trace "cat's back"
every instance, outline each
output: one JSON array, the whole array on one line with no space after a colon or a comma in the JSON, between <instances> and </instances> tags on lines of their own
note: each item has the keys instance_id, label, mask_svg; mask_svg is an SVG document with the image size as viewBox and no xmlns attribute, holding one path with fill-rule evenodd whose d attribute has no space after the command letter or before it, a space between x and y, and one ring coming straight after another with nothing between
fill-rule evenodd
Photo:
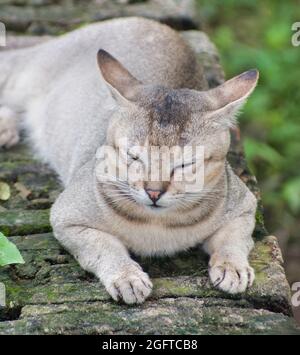
<instances>
[{"instance_id":1,"label":"cat's back","mask_svg":"<svg viewBox=\"0 0 300 355\"><path fill-rule=\"evenodd\" d=\"M103 48L121 61L126 68L137 78L147 84L162 84L171 87L177 88L181 87L196 88L203 88L205 85L202 68L199 63L194 52L183 39L180 34L169 27L155 21L142 18L133 17L108 21L99 26L99 43L103 42Z\"/></svg>"}]
</instances>

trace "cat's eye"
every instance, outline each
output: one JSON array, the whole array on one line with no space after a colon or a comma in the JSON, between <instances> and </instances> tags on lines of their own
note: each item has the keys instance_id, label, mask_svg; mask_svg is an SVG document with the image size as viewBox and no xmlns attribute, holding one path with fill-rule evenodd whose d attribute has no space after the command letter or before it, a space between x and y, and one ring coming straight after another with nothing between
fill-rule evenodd
<instances>
[{"instance_id":1,"label":"cat's eye","mask_svg":"<svg viewBox=\"0 0 300 355\"><path fill-rule=\"evenodd\" d=\"M182 169L195 164L196 163L194 160L193 162L182 164L181 167Z\"/></svg>"},{"instance_id":2,"label":"cat's eye","mask_svg":"<svg viewBox=\"0 0 300 355\"><path fill-rule=\"evenodd\" d=\"M174 168L172 171L172 175L173 175L176 169L183 169L190 166L195 164L196 162L197 161L192 161L192 162L179 165L175 167Z\"/></svg>"},{"instance_id":3,"label":"cat's eye","mask_svg":"<svg viewBox=\"0 0 300 355\"><path fill-rule=\"evenodd\" d=\"M138 161L140 158L139 157L135 155L130 153L130 152L127 153L129 157L130 158L135 161Z\"/></svg>"}]
</instances>

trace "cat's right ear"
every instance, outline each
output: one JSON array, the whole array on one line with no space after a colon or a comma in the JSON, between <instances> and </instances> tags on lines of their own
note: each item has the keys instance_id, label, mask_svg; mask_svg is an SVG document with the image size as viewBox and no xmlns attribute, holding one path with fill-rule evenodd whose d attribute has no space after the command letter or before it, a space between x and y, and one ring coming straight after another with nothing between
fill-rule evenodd
<instances>
[{"instance_id":1,"label":"cat's right ear","mask_svg":"<svg viewBox=\"0 0 300 355\"><path fill-rule=\"evenodd\" d=\"M107 84L114 98L119 101L129 100L134 100L135 97L139 90L138 90L142 83L135 78L121 63L110 54L104 50L100 49L97 55L98 65L103 77Z\"/></svg>"},{"instance_id":2,"label":"cat's right ear","mask_svg":"<svg viewBox=\"0 0 300 355\"><path fill-rule=\"evenodd\" d=\"M207 117L209 117L210 121L221 127L227 128L236 125L236 117L242 107L255 88L257 84L259 76L259 72L255 69L251 69L225 82L219 86L202 93L202 97L207 105Z\"/></svg>"}]
</instances>

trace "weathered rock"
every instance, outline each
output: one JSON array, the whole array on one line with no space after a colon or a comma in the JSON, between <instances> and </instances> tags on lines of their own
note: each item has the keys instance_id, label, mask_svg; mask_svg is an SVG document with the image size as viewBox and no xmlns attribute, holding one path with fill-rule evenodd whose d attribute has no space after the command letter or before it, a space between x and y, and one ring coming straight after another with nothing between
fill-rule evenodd
<instances>
[{"instance_id":1,"label":"weathered rock","mask_svg":"<svg viewBox=\"0 0 300 355\"><path fill-rule=\"evenodd\" d=\"M0 323L0 334L6 334L141 334L170 334L297 334L292 320L284 315L263 310L255 310L250 308L236 307L232 302L219 299L196 299L184 297L178 298L167 298L156 301L148 301L143 306L131 307L105 302L85 302L30 306L24 307L18 320Z\"/></svg>"},{"instance_id":2,"label":"weathered rock","mask_svg":"<svg viewBox=\"0 0 300 355\"><path fill-rule=\"evenodd\" d=\"M12 197L8 200L1 203L1 210L17 210L22 211L26 209L34 210L39 209L49 209L61 190L61 187L55 174L47 167L32 158L32 155L25 145L21 144L8 151L0 151L0 181L7 181L10 187ZM11 222L8 220L15 217L10 213L5 218L0 216L0 225L11 234ZM22 218L28 220L29 217L34 224L34 218L39 219L39 215L32 212L26 212ZM20 191L20 187L28 191L27 199ZM24 232L20 232L15 229L12 233L24 234ZM39 231L43 231L50 230L46 228ZM16 218L19 216L16 214Z\"/></svg>"},{"instance_id":3,"label":"weathered rock","mask_svg":"<svg viewBox=\"0 0 300 355\"><path fill-rule=\"evenodd\" d=\"M208 279L207 258L199 247L171 258L136 258L153 279L154 289L152 296L144 305L129 307L112 301L102 285L91 275L82 270L76 262L57 242L49 231L48 209L60 190L55 174L40 163L34 160L23 144L11 150L0 153L0 180L7 182L11 186L12 198L3 204L0 213L0 227L19 248L26 262L24 265L8 266L0 270L0 280L5 284L7 292L7 308L0 310L0 334L200 334L289 334L299 332L291 317L289 286L282 267L282 259L276 238L266 234L260 207L257 214L257 225L254 235L256 242L255 247L251 255L251 263L256 272L256 280L254 286L243 295L229 295L212 288ZM183 34L197 52L205 68L211 88L223 81L223 76L216 49L202 32L186 30ZM235 171L260 199L255 178L249 173L237 134L232 132L233 143L228 157ZM16 182L23 184L31 193L25 198L21 196L15 186Z\"/></svg>"},{"instance_id":4,"label":"weathered rock","mask_svg":"<svg viewBox=\"0 0 300 355\"><path fill-rule=\"evenodd\" d=\"M50 231L51 229L49 222L49 210L24 211L15 211L2 211L0 215L0 230L8 236L17 234L24 235L31 233L37 233Z\"/></svg>"},{"instance_id":5,"label":"weathered rock","mask_svg":"<svg viewBox=\"0 0 300 355\"><path fill-rule=\"evenodd\" d=\"M99 21L117 17L132 16L142 16L154 19L172 26L181 30L193 29L199 27L199 21L194 6L194 0L155 0L133 1L101 0L85 0L78 1L66 0L56 1L52 0L44 1L39 0L23 1L15 1L12 0L0 2L0 19L6 26L8 30L18 32L36 34L60 34L68 30L74 29L84 23Z\"/></svg>"}]
</instances>

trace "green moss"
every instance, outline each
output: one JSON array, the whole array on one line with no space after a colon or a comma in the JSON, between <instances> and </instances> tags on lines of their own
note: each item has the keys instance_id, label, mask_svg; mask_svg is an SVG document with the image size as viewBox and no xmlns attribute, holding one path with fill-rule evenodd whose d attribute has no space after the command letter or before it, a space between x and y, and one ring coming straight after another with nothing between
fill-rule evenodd
<instances>
[{"instance_id":1,"label":"green moss","mask_svg":"<svg viewBox=\"0 0 300 355\"><path fill-rule=\"evenodd\" d=\"M262 212L259 210L257 210L256 213L255 217L256 221L256 223L260 224L264 224L264 220Z\"/></svg>"},{"instance_id":2,"label":"green moss","mask_svg":"<svg viewBox=\"0 0 300 355\"><path fill-rule=\"evenodd\" d=\"M250 256L250 262L255 271L255 283L258 287L258 285L262 285L268 281L268 279L267 281L268 276L266 272L270 266L270 264L272 261L272 257L271 253L272 253L271 247L267 243L261 242L256 242L255 247Z\"/></svg>"},{"instance_id":3,"label":"green moss","mask_svg":"<svg viewBox=\"0 0 300 355\"><path fill-rule=\"evenodd\" d=\"M7 305L9 308L13 308L23 306L28 303L30 299L32 296L32 288L30 284L28 283L20 284L8 281L9 282L5 282L6 294Z\"/></svg>"},{"instance_id":4,"label":"green moss","mask_svg":"<svg viewBox=\"0 0 300 355\"><path fill-rule=\"evenodd\" d=\"M180 284L176 282L176 280L162 278L160 279L155 279L154 282L154 287L157 294L162 293L164 292L170 294L168 295L182 296L186 296L192 294L194 290L192 290L190 286L189 288L187 285Z\"/></svg>"},{"instance_id":5,"label":"green moss","mask_svg":"<svg viewBox=\"0 0 300 355\"><path fill-rule=\"evenodd\" d=\"M256 220L256 224L254 232L254 236L255 240L262 240L268 233L267 231L264 223L263 208L260 201L259 200L258 206L255 217Z\"/></svg>"},{"instance_id":6,"label":"green moss","mask_svg":"<svg viewBox=\"0 0 300 355\"><path fill-rule=\"evenodd\" d=\"M49 210L38 210L34 211L8 211L0 213L0 229L4 234L8 236L13 235L22 235L38 233L43 233L51 231L51 228L49 220Z\"/></svg>"}]
</instances>

